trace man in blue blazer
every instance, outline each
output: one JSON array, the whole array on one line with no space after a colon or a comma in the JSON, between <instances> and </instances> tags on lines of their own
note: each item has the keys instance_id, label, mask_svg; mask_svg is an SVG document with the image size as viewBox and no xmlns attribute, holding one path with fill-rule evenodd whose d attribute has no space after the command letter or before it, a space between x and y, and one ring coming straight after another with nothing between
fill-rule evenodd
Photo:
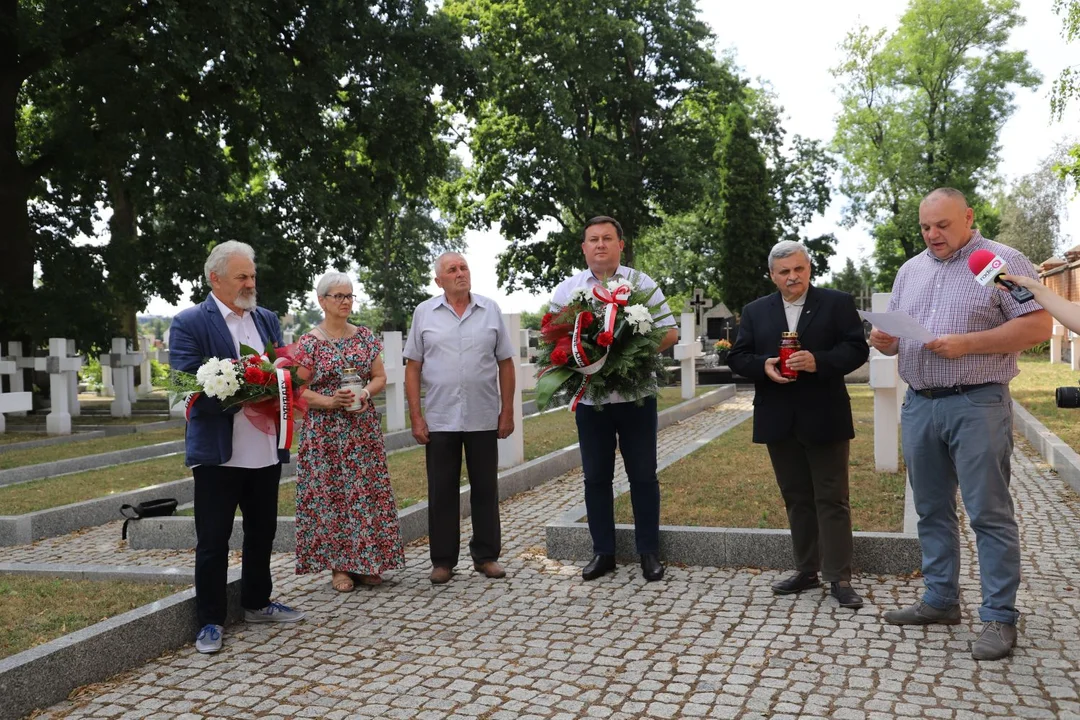
<instances>
[{"instance_id":1,"label":"man in blue blazer","mask_svg":"<svg viewBox=\"0 0 1080 720\"><path fill-rule=\"evenodd\" d=\"M229 544L235 511L241 508L244 532L241 589L241 600L246 622L293 622L303 619L303 613L271 600L270 556L276 529L278 491L282 464L289 461L289 450L278 451L276 437L255 427L238 408L223 409L219 400L201 394L191 406L186 431L185 464L192 468L194 480L194 506L197 537L195 577L197 614L201 628L196 638L196 649L204 654L220 651L227 610L226 590ZM254 250L245 243L230 241L214 246L203 268L213 292L204 302L176 315L170 327L170 364L175 370L193 373L209 358L239 358L241 344L262 350L267 344L282 345L280 323L274 312L256 306Z\"/></svg>"},{"instance_id":2,"label":"man in blue blazer","mask_svg":"<svg viewBox=\"0 0 1080 720\"><path fill-rule=\"evenodd\" d=\"M810 285L811 265L805 245L791 241L780 241L769 252L769 272L779 291L750 303L742 311L737 339L729 354L728 365L735 372L755 381L753 442L766 444L788 514L797 573L772 585L776 594L791 594L819 586L819 569L841 607L860 608L863 602L850 584L853 541L850 516L848 465L850 439L855 436L845 375L865 364L869 349L852 295ZM797 380L781 377L777 361L782 332L796 331L802 348L787 362L790 369L798 370Z\"/></svg>"}]
</instances>

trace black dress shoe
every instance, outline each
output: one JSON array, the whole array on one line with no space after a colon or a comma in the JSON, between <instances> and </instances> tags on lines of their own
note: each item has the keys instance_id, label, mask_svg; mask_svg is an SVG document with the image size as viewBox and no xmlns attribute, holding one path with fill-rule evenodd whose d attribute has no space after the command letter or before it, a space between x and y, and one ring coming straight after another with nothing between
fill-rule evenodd
<instances>
[{"instance_id":1,"label":"black dress shoe","mask_svg":"<svg viewBox=\"0 0 1080 720\"><path fill-rule=\"evenodd\" d=\"M798 593L808 589L819 587L820 583L817 573L797 572L782 580L776 582L771 585L774 594L782 595Z\"/></svg>"},{"instance_id":2,"label":"black dress shoe","mask_svg":"<svg viewBox=\"0 0 1080 720\"><path fill-rule=\"evenodd\" d=\"M616 566L614 555L606 555L598 554L582 569L582 576L583 580L588 581L598 578L614 570Z\"/></svg>"},{"instance_id":3,"label":"black dress shoe","mask_svg":"<svg viewBox=\"0 0 1080 720\"><path fill-rule=\"evenodd\" d=\"M841 607L855 609L863 607L863 601L859 595L853 589L849 582L845 581L839 582L832 582L830 593L838 602Z\"/></svg>"},{"instance_id":4,"label":"black dress shoe","mask_svg":"<svg viewBox=\"0 0 1080 720\"><path fill-rule=\"evenodd\" d=\"M644 579L649 582L660 581L663 577L665 568L656 554L643 554L640 558L640 562Z\"/></svg>"}]
</instances>

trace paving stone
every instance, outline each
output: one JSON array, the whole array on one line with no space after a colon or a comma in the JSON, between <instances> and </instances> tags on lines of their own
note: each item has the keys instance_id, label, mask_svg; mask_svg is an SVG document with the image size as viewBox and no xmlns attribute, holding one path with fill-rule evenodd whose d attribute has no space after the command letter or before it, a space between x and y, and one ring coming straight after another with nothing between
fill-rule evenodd
<instances>
[{"instance_id":1,"label":"paving stone","mask_svg":"<svg viewBox=\"0 0 1080 720\"><path fill-rule=\"evenodd\" d=\"M1019 593L1020 643L1011 659L998 663L976 663L969 650L979 631L980 590L973 533L962 514L962 624L953 627L897 628L881 622L883 611L916 601L922 591L919 577L862 576L853 579L868 604L859 612L841 611L824 591L777 598L768 586L786 573L742 568L669 567L664 583L644 583L637 565L620 565L613 574L591 583L580 582L580 565L552 561L544 555L544 525L582 502L582 474L573 472L502 504L505 581L487 580L470 571L435 589L428 581L427 545L419 541L406 548L406 570L389 574L383 586L344 595L333 592L325 576L295 576L292 555L274 555L275 598L308 610L308 620L295 626L235 626L227 629L223 654L201 657L189 646L44 711L40 717L261 717L514 718L709 718L1064 717L1080 715L1080 497L1021 441L1013 454L1013 491L1022 540L1023 579ZM72 556L93 564L190 567L190 551L131 551L119 540L119 522L80 533L4 550L11 562L70 562ZM670 454L750 408L751 394L739 393L735 398L659 433L658 456ZM463 558L472 532L468 520L462 524ZM617 480L626 478L618 459Z\"/></svg>"}]
</instances>

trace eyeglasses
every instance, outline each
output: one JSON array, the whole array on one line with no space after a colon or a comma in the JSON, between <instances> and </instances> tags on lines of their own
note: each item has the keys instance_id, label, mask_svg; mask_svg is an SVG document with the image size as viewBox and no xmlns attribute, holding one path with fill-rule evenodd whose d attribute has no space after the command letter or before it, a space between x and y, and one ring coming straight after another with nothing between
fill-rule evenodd
<instances>
[{"instance_id":1,"label":"eyeglasses","mask_svg":"<svg viewBox=\"0 0 1080 720\"><path fill-rule=\"evenodd\" d=\"M354 294L333 294L331 295L324 295L325 298L330 299L334 301L339 303L347 301L351 303L354 300L355 296Z\"/></svg>"}]
</instances>

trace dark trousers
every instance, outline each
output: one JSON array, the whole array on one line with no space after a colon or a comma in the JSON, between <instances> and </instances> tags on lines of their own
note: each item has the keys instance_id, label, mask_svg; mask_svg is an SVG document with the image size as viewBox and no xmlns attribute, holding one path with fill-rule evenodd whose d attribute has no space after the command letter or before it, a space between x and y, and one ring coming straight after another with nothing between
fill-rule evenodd
<instances>
[{"instance_id":1,"label":"dark trousers","mask_svg":"<svg viewBox=\"0 0 1080 720\"><path fill-rule=\"evenodd\" d=\"M579 404L575 412L584 474L584 487L588 521L595 554L615 555L615 530L613 488L616 446L621 453L628 477L635 524L636 547L639 554L655 554L659 552L659 517L660 495L657 477L657 404L655 396L649 396L640 407L633 402L607 404L599 411L592 405Z\"/></svg>"},{"instance_id":2,"label":"dark trousers","mask_svg":"<svg viewBox=\"0 0 1080 720\"><path fill-rule=\"evenodd\" d=\"M270 601L272 586L270 559L276 529L278 494L282 465L275 465L254 469L203 465L192 469L194 480L194 513L197 536L195 571L197 615L200 626L209 624L224 625L227 614L226 586L227 582L229 544L237 506L241 509L244 535L242 561L241 604L243 608L254 610L266 607Z\"/></svg>"},{"instance_id":3,"label":"dark trousers","mask_svg":"<svg viewBox=\"0 0 1080 720\"><path fill-rule=\"evenodd\" d=\"M821 572L823 581L830 582L850 580L853 545L850 514L848 465L849 453L849 440L825 444L814 444L792 438L767 445L774 470L786 507L792 536L794 560L799 572Z\"/></svg>"},{"instance_id":4,"label":"dark trousers","mask_svg":"<svg viewBox=\"0 0 1080 720\"><path fill-rule=\"evenodd\" d=\"M430 557L433 567L454 568L458 562L460 539L460 517L459 502L462 456L463 449L471 489L470 496L473 536L469 546L474 564L497 560L501 553L501 529L499 513L497 430L469 432L430 432L426 452L428 487L428 512Z\"/></svg>"}]
</instances>

